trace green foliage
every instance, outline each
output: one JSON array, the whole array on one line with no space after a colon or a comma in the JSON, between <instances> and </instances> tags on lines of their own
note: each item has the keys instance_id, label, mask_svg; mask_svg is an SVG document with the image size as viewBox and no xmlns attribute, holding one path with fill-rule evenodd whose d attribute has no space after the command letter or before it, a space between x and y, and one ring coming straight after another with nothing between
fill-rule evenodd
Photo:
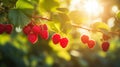
<instances>
[{"instance_id":1,"label":"green foliage","mask_svg":"<svg viewBox=\"0 0 120 67\"><path fill-rule=\"evenodd\" d=\"M120 18L120 12L117 12L116 15L119 20Z\"/></svg>"},{"instance_id":2,"label":"green foliage","mask_svg":"<svg viewBox=\"0 0 120 67\"><path fill-rule=\"evenodd\" d=\"M55 0L41 0L40 6L41 5L43 9L44 7L44 10L49 11L50 11L54 8L58 7L59 5L59 3Z\"/></svg>"},{"instance_id":3,"label":"green foliage","mask_svg":"<svg viewBox=\"0 0 120 67\"><path fill-rule=\"evenodd\" d=\"M74 22L73 23L79 24L84 23L86 22L83 22L87 19L86 15L80 11L76 10L75 11L71 11L69 14L70 19Z\"/></svg>"},{"instance_id":4,"label":"green foliage","mask_svg":"<svg viewBox=\"0 0 120 67\"><path fill-rule=\"evenodd\" d=\"M14 24L16 26L23 26L29 23L30 19L21 11L18 9L13 9L9 11L9 15L8 16L10 20L10 22Z\"/></svg>"},{"instance_id":5,"label":"green foliage","mask_svg":"<svg viewBox=\"0 0 120 67\"><path fill-rule=\"evenodd\" d=\"M23 8L22 9L26 8L30 8L33 9L34 7L32 2L25 0L18 0L16 4L16 8L21 8L19 9Z\"/></svg>"},{"instance_id":6,"label":"green foliage","mask_svg":"<svg viewBox=\"0 0 120 67\"><path fill-rule=\"evenodd\" d=\"M66 8L56 8L57 10L63 12L68 13L70 11Z\"/></svg>"},{"instance_id":7,"label":"green foliage","mask_svg":"<svg viewBox=\"0 0 120 67\"><path fill-rule=\"evenodd\" d=\"M71 11L69 9L70 4L70 0L59 0L61 1L55 0L0 0L0 23L9 23L14 25L14 27L21 27L21 29L31 21L31 20L35 20L35 23L40 24L47 24L49 32L49 38L48 40L44 40L39 37L37 43L33 44L32 44L28 41L27 36L22 33L24 32L15 32L15 28L13 31L11 35L5 34L7 33L0 34L0 67L10 67L8 66L17 67L120 67L120 63L119 65L120 60L119 53L120 47L119 42L120 44L120 19L120 12L116 13L115 18L114 26L110 28L107 22L108 18L106 20L106 15L112 17L110 16L115 17L114 16L108 13L112 13L109 9L108 11L102 19L106 21L102 22L97 21L99 22L92 23L92 21L88 22L90 17L84 12L79 10L75 10ZM67 47L65 48L61 48L60 44L53 44L51 38L54 33L59 33L62 37L66 37L69 39L69 43ZM87 45L86 45L81 42L80 37L84 32L85 31L89 32L89 35L90 39L94 39L96 42L94 49L88 49ZM109 39L110 44L110 48L107 52L103 52L101 49L102 38L102 34L104 34L111 37L110 41ZM42 18L33 18L37 16L40 17L44 17ZM89 28L84 28L85 24ZM84 31L79 30L79 29L83 29ZM112 8L109 5L108 8ZM68 5L66 6L64 8L64 5ZM72 23L77 25L72 25ZM113 3L110 1L109 1L109 2ZM93 19L95 18L90 18Z\"/></svg>"}]
</instances>

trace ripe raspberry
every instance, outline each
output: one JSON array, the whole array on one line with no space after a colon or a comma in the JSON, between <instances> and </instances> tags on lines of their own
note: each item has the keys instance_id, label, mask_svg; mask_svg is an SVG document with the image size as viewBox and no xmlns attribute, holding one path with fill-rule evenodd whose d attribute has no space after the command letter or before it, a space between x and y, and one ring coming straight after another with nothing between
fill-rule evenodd
<instances>
[{"instance_id":1,"label":"ripe raspberry","mask_svg":"<svg viewBox=\"0 0 120 67\"><path fill-rule=\"evenodd\" d=\"M63 48L67 47L68 41L68 39L67 38L63 38L61 39L60 40L60 44L62 48Z\"/></svg>"},{"instance_id":2,"label":"ripe raspberry","mask_svg":"<svg viewBox=\"0 0 120 67\"><path fill-rule=\"evenodd\" d=\"M42 39L43 39L47 40L49 36L49 34L47 30L42 30L40 35Z\"/></svg>"},{"instance_id":3,"label":"ripe raspberry","mask_svg":"<svg viewBox=\"0 0 120 67\"><path fill-rule=\"evenodd\" d=\"M95 41L93 40L89 40L88 43L87 43L89 48L93 48L95 45Z\"/></svg>"},{"instance_id":4,"label":"ripe raspberry","mask_svg":"<svg viewBox=\"0 0 120 67\"><path fill-rule=\"evenodd\" d=\"M37 34L39 34L39 33L41 30L39 26L38 25L34 25L32 28L32 31Z\"/></svg>"},{"instance_id":5,"label":"ripe raspberry","mask_svg":"<svg viewBox=\"0 0 120 67\"><path fill-rule=\"evenodd\" d=\"M25 26L23 29L24 34L28 35L31 31L31 30L30 26Z\"/></svg>"},{"instance_id":6,"label":"ripe raspberry","mask_svg":"<svg viewBox=\"0 0 120 67\"><path fill-rule=\"evenodd\" d=\"M44 24L42 25L43 29L44 30L48 30L48 28L46 24Z\"/></svg>"},{"instance_id":7,"label":"ripe raspberry","mask_svg":"<svg viewBox=\"0 0 120 67\"><path fill-rule=\"evenodd\" d=\"M0 34L2 34L3 33L5 29L5 25L4 24L0 24Z\"/></svg>"},{"instance_id":8,"label":"ripe raspberry","mask_svg":"<svg viewBox=\"0 0 120 67\"><path fill-rule=\"evenodd\" d=\"M110 45L109 42L103 42L102 45L102 50L106 52L109 48Z\"/></svg>"},{"instance_id":9,"label":"ripe raspberry","mask_svg":"<svg viewBox=\"0 0 120 67\"><path fill-rule=\"evenodd\" d=\"M9 34L11 33L13 28L12 24L6 24L5 27L5 31L8 35Z\"/></svg>"},{"instance_id":10,"label":"ripe raspberry","mask_svg":"<svg viewBox=\"0 0 120 67\"><path fill-rule=\"evenodd\" d=\"M26 26L29 26L31 28L34 26L32 21Z\"/></svg>"},{"instance_id":11,"label":"ripe raspberry","mask_svg":"<svg viewBox=\"0 0 120 67\"><path fill-rule=\"evenodd\" d=\"M81 37L81 41L85 44L89 41L89 37L86 35L82 35Z\"/></svg>"},{"instance_id":12,"label":"ripe raspberry","mask_svg":"<svg viewBox=\"0 0 120 67\"><path fill-rule=\"evenodd\" d=\"M37 35L33 33L29 33L28 36L28 40L33 44L35 44L38 40L38 36Z\"/></svg>"},{"instance_id":13,"label":"ripe raspberry","mask_svg":"<svg viewBox=\"0 0 120 67\"><path fill-rule=\"evenodd\" d=\"M58 44L60 42L60 38L61 38L59 34L55 34L52 36L52 40L54 44Z\"/></svg>"}]
</instances>

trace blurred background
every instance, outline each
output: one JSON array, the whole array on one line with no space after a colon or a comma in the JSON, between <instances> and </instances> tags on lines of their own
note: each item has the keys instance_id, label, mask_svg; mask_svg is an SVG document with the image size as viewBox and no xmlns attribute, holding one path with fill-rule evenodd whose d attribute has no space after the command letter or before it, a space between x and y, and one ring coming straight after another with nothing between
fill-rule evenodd
<instances>
[{"instance_id":1,"label":"blurred background","mask_svg":"<svg viewBox=\"0 0 120 67\"><path fill-rule=\"evenodd\" d=\"M14 25L14 29L11 34L5 34L7 33L0 34L0 67L120 67L120 52L119 54L120 48L120 11L119 13L120 5L120 0L0 0L0 23L3 24L7 24L9 23ZM36 14L41 16L44 17L52 19L52 21L43 20L37 21L35 22L39 22L47 24L49 31L49 38L48 40L44 40L39 37L39 39L37 43L33 44L31 44L28 40L26 35L22 32L22 28L29 23L31 18L33 14ZM66 48L62 48L59 44L55 45L52 41L51 38L54 33L59 33L62 37L66 37L70 40ZM80 39L81 34L88 34L90 38L95 40L96 44L94 48L93 49L89 49L87 45L83 44ZM101 47L102 39L102 34L106 34L110 36L110 37L108 41L110 44L109 50L106 52L103 51ZM85 29L73 27L71 24L73 24L81 26L87 28L93 28L101 30L103 33L95 31L89 31ZM97 24L97 26L93 26L98 22L101 22L105 24ZM93 25L92 27L90 26Z\"/></svg>"}]
</instances>

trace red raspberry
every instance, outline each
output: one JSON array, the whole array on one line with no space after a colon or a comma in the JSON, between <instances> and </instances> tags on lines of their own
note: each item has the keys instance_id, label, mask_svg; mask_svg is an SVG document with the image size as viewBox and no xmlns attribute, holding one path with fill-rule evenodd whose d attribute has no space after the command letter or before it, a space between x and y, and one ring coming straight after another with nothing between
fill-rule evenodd
<instances>
[{"instance_id":1,"label":"red raspberry","mask_svg":"<svg viewBox=\"0 0 120 67\"><path fill-rule=\"evenodd\" d=\"M36 34L39 34L41 30L41 27L37 26L39 25L35 25L32 27L32 31Z\"/></svg>"},{"instance_id":2,"label":"red raspberry","mask_svg":"<svg viewBox=\"0 0 120 67\"><path fill-rule=\"evenodd\" d=\"M32 20L27 26L31 27L32 28L34 26Z\"/></svg>"},{"instance_id":3,"label":"red raspberry","mask_svg":"<svg viewBox=\"0 0 120 67\"><path fill-rule=\"evenodd\" d=\"M89 40L88 43L87 43L89 48L93 48L95 45L95 41L93 40Z\"/></svg>"},{"instance_id":4,"label":"red raspberry","mask_svg":"<svg viewBox=\"0 0 120 67\"><path fill-rule=\"evenodd\" d=\"M81 37L81 41L85 44L89 41L89 37L86 35L82 35Z\"/></svg>"},{"instance_id":5,"label":"red raspberry","mask_svg":"<svg viewBox=\"0 0 120 67\"><path fill-rule=\"evenodd\" d=\"M68 39L67 38L63 38L61 39L60 40L60 44L62 48L63 48L67 47L68 43Z\"/></svg>"},{"instance_id":6,"label":"red raspberry","mask_svg":"<svg viewBox=\"0 0 120 67\"><path fill-rule=\"evenodd\" d=\"M23 29L24 34L28 35L31 31L31 27L29 26L25 26Z\"/></svg>"},{"instance_id":7,"label":"red raspberry","mask_svg":"<svg viewBox=\"0 0 120 67\"><path fill-rule=\"evenodd\" d=\"M47 40L49 36L49 34L47 30L42 30L40 35L42 39L43 39Z\"/></svg>"},{"instance_id":8,"label":"red raspberry","mask_svg":"<svg viewBox=\"0 0 120 67\"><path fill-rule=\"evenodd\" d=\"M35 44L38 40L38 36L37 35L33 33L29 33L28 36L28 40L33 44Z\"/></svg>"},{"instance_id":9,"label":"red raspberry","mask_svg":"<svg viewBox=\"0 0 120 67\"><path fill-rule=\"evenodd\" d=\"M54 44L58 44L60 42L60 38L61 38L59 34L55 34L52 36L52 40Z\"/></svg>"},{"instance_id":10,"label":"red raspberry","mask_svg":"<svg viewBox=\"0 0 120 67\"><path fill-rule=\"evenodd\" d=\"M5 25L4 24L0 24L0 34L2 34L3 33L5 29Z\"/></svg>"},{"instance_id":11,"label":"red raspberry","mask_svg":"<svg viewBox=\"0 0 120 67\"><path fill-rule=\"evenodd\" d=\"M5 31L8 35L9 34L11 33L13 28L12 24L6 24L5 27Z\"/></svg>"},{"instance_id":12,"label":"red raspberry","mask_svg":"<svg viewBox=\"0 0 120 67\"><path fill-rule=\"evenodd\" d=\"M43 29L44 30L48 30L48 28L46 24L44 24L42 25Z\"/></svg>"},{"instance_id":13,"label":"red raspberry","mask_svg":"<svg viewBox=\"0 0 120 67\"><path fill-rule=\"evenodd\" d=\"M102 45L102 50L106 52L109 48L110 45L109 42L103 42Z\"/></svg>"}]
</instances>

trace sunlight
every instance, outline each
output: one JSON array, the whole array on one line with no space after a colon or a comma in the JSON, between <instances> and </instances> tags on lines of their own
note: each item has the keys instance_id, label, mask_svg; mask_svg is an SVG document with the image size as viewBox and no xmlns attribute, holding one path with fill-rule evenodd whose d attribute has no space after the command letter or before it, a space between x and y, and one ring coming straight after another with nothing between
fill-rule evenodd
<instances>
[{"instance_id":1,"label":"sunlight","mask_svg":"<svg viewBox=\"0 0 120 67\"><path fill-rule=\"evenodd\" d=\"M82 35L86 35L90 36L90 34L88 30L83 29L79 28L77 31L81 33Z\"/></svg>"},{"instance_id":2,"label":"sunlight","mask_svg":"<svg viewBox=\"0 0 120 67\"><path fill-rule=\"evenodd\" d=\"M95 16L99 16L103 11L103 7L102 6L98 1L99 0L71 0L70 7L69 6L70 11L75 10L79 10L83 11L89 15Z\"/></svg>"},{"instance_id":3,"label":"sunlight","mask_svg":"<svg viewBox=\"0 0 120 67\"><path fill-rule=\"evenodd\" d=\"M118 8L115 4L113 7L112 5L112 12L116 13L119 9Z\"/></svg>"},{"instance_id":4,"label":"sunlight","mask_svg":"<svg viewBox=\"0 0 120 67\"><path fill-rule=\"evenodd\" d=\"M99 1L93 0L89 0L85 2L84 6L86 13L90 14L91 15L97 16L103 12L103 7L97 2Z\"/></svg>"}]
</instances>

